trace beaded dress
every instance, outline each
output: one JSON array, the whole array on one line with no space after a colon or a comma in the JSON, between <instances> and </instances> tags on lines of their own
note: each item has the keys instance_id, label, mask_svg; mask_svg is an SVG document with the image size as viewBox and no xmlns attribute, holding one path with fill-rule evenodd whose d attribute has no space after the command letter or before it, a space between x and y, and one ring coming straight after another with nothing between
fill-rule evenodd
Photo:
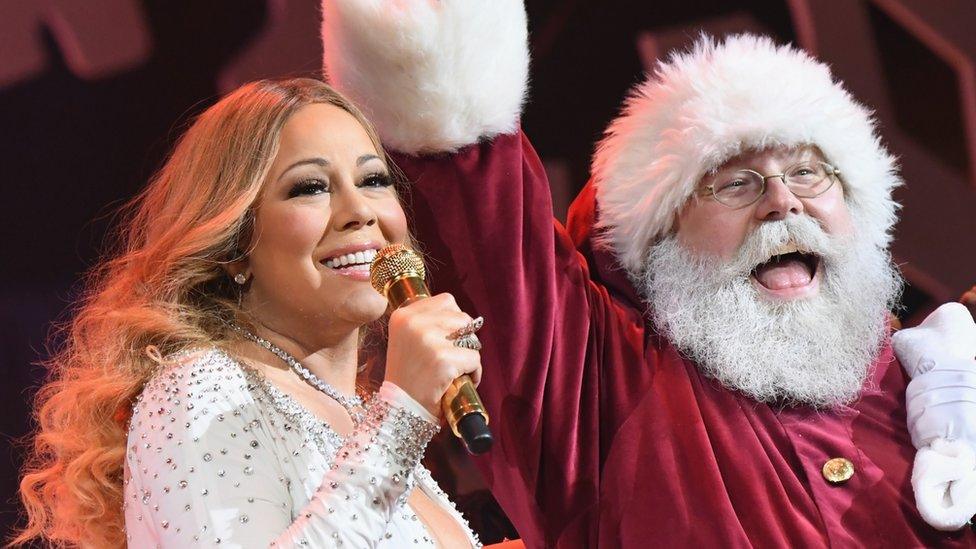
<instances>
[{"instance_id":1,"label":"beaded dress","mask_svg":"<svg viewBox=\"0 0 976 549\"><path fill-rule=\"evenodd\" d=\"M387 383L366 404L366 418L345 438L259 374L217 348L190 353L171 360L149 381L134 404L125 457L124 506L127 540L131 547L179 547L219 545L223 547L311 546L378 547L434 546L433 536L405 501L416 486L461 524L473 546L481 546L475 535L420 462L429 439L439 430L431 415L395 385Z\"/></svg>"}]
</instances>

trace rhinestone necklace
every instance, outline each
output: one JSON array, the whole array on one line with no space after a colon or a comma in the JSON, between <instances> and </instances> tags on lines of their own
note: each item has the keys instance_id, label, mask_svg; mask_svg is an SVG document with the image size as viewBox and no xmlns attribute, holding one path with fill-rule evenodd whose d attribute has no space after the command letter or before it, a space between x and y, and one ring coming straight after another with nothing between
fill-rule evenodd
<instances>
[{"instance_id":1,"label":"rhinestone necklace","mask_svg":"<svg viewBox=\"0 0 976 549\"><path fill-rule=\"evenodd\" d=\"M271 342L235 325L231 327L247 339L265 348L285 362L294 372L312 387L330 397L342 406L349 414L354 424L358 425L365 417L364 399L359 396L346 396L339 392L335 387L319 378L291 355Z\"/></svg>"}]
</instances>

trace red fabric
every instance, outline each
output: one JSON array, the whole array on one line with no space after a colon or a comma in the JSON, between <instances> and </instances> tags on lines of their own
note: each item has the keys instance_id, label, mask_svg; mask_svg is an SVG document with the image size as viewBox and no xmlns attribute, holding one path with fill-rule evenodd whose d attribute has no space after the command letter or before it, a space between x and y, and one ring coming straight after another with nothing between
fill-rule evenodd
<instances>
[{"instance_id":1,"label":"red fabric","mask_svg":"<svg viewBox=\"0 0 976 549\"><path fill-rule=\"evenodd\" d=\"M478 461L492 490L529 547L666 546L738 547L975 546L973 531L945 535L927 526L916 513L910 482L913 450L905 426L904 402L905 376L886 345L862 398L854 406L831 413L769 407L721 387L680 356L668 342L647 329L640 300L606 252L594 251L588 242L594 215L591 190L585 190L570 216L571 232L552 221L549 190L541 163L525 136L519 133L467 148L457 154L425 158L400 157L396 160L414 183L410 196L416 232L429 256L433 290L453 292L467 313L485 316L483 362L486 370L479 390L490 412L497 447ZM824 461L843 456L854 462L855 476L843 486L829 486L820 473Z\"/></svg>"}]
</instances>

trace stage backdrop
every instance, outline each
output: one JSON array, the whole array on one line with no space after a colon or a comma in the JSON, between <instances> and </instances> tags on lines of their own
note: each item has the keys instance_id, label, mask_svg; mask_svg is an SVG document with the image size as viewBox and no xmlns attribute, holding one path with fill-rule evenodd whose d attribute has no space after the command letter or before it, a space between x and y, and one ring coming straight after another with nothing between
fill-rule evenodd
<instances>
[{"instance_id":1,"label":"stage backdrop","mask_svg":"<svg viewBox=\"0 0 976 549\"><path fill-rule=\"evenodd\" d=\"M2 283L0 287L0 359L4 376L0 435L5 443L0 459L1 527L12 525L18 511L15 495L21 451L13 442L28 431L28 397L46 373L33 363L45 356L46 337L51 321L66 313L82 274L97 258L118 205L133 196L162 161L172 142L191 118L225 92L253 78L320 74L319 10L317 0L0 0L0 226L2 230ZM910 325L940 302L955 298L976 281L976 32L976 2L969 0L726 0L691 2L677 0L528 0L533 57L532 90L524 121L551 177L556 216L562 218L569 201L586 180L592 147L629 87L671 49L689 44L700 33L760 32L798 44L828 62L856 96L877 111L886 143L900 157L907 186L896 192L904 207L893 251L911 283L902 316ZM477 526L491 538L506 530L474 483L442 479L464 497ZM466 467L449 444L436 455L452 468ZM756 82L755 86L790 86L785 82Z\"/></svg>"}]
</instances>

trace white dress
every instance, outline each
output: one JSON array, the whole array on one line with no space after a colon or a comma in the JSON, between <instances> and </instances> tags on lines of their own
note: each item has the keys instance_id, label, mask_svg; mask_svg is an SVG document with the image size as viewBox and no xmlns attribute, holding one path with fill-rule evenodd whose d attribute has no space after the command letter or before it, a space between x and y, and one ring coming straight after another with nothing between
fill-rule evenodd
<instances>
[{"instance_id":1,"label":"white dress","mask_svg":"<svg viewBox=\"0 0 976 549\"><path fill-rule=\"evenodd\" d=\"M134 404L125 457L124 506L127 541L133 548L210 546L233 547L301 546L322 547L405 547L435 545L432 535L405 501L415 485L461 524L473 546L480 546L478 539L420 462L426 445L439 428L428 412L396 386L386 383L366 405L366 419L347 437L343 437L256 372L217 348L190 353L166 365L147 384Z\"/></svg>"}]
</instances>

